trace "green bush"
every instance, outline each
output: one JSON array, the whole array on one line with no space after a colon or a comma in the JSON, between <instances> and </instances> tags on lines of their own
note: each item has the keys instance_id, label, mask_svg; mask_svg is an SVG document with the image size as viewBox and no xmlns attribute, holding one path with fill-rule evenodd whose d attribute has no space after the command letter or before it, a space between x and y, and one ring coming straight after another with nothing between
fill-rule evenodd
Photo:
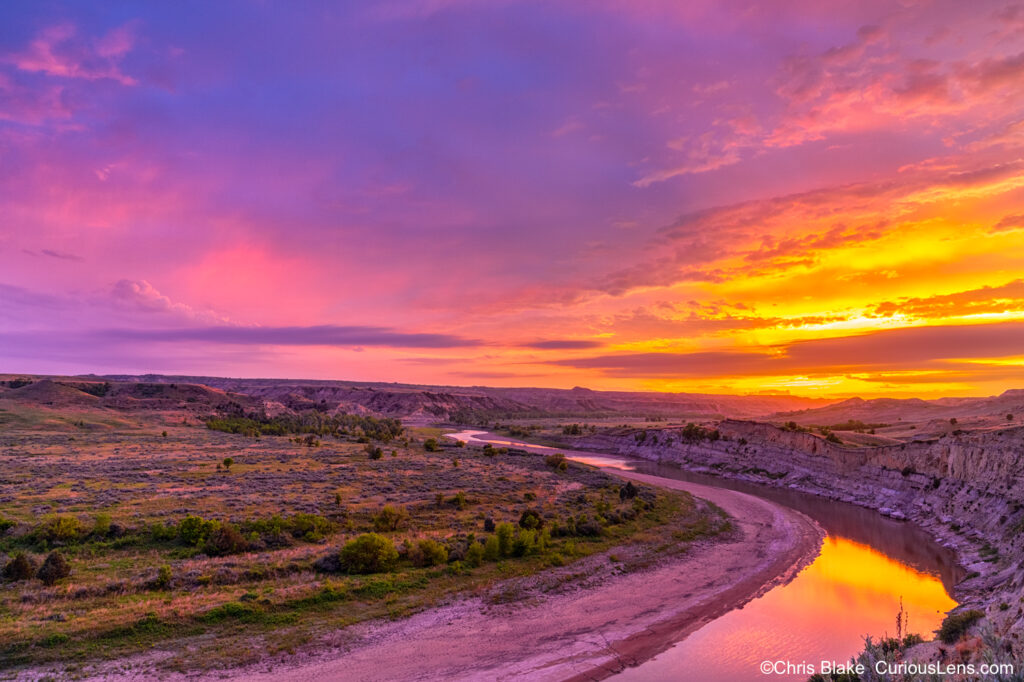
<instances>
[{"instance_id":1,"label":"green bush","mask_svg":"<svg viewBox=\"0 0 1024 682\"><path fill-rule=\"evenodd\" d=\"M466 565L474 568L479 566L485 559L485 554L484 545L474 540L469 545L466 550L464 558Z\"/></svg>"},{"instance_id":2,"label":"green bush","mask_svg":"<svg viewBox=\"0 0 1024 682\"><path fill-rule=\"evenodd\" d=\"M165 524L161 522L155 522L150 525L149 530L151 539L155 542L164 542L174 540L178 538L178 529L172 524Z\"/></svg>"},{"instance_id":3,"label":"green bush","mask_svg":"<svg viewBox=\"0 0 1024 682\"><path fill-rule=\"evenodd\" d=\"M164 563L158 570L157 577L153 580L153 585L155 589L163 590L169 587L172 577L172 570L170 566Z\"/></svg>"},{"instance_id":4,"label":"green bush","mask_svg":"<svg viewBox=\"0 0 1024 682\"><path fill-rule=\"evenodd\" d=\"M512 547L514 536L514 528L511 523L499 523L496 528L496 535L498 543L500 555L504 557L509 556L512 551Z\"/></svg>"},{"instance_id":5,"label":"green bush","mask_svg":"<svg viewBox=\"0 0 1024 682\"><path fill-rule=\"evenodd\" d=\"M410 559L415 566L422 567L439 565L447 563L448 559L448 551L445 546L431 539L421 539L411 549L409 555Z\"/></svg>"},{"instance_id":6,"label":"green bush","mask_svg":"<svg viewBox=\"0 0 1024 682\"><path fill-rule=\"evenodd\" d=\"M430 452L436 452L440 450L440 447L437 440L433 438L430 438L424 441L424 450Z\"/></svg>"},{"instance_id":7,"label":"green bush","mask_svg":"<svg viewBox=\"0 0 1024 682\"><path fill-rule=\"evenodd\" d=\"M959 640L974 623L984 617L983 611L973 609L950 614L946 617L942 624L938 633L940 638L944 643L951 644Z\"/></svg>"},{"instance_id":8,"label":"green bush","mask_svg":"<svg viewBox=\"0 0 1024 682\"><path fill-rule=\"evenodd\" d=\"M530 530L535 530L543 527L544 521L539 511L532 509L528 509L523 511L519 520L519 527Z\"/></svg>"},{"instance_id":9,"label":"green bush","mask_svg":"<svg viewBox=\"0 0 1024 682\"><path fill-rule=\"evenodd\" d=\"M62 554L58 551L54 551L49 554L37 573L37 577L45 584L49 586L54 584L59 580L68 576L72 573L70 565Z\"/></svg>"},{"instance_id":10,"label":"green bush","mask_svg":"<svg viewBox=\"0 0 1024 682\"><path fill-rule=\"evenodd\" d=\"M11 581L18 581L30 579L35 574L36 568L33 561L24 553L18 553L4 566L3 573L4 579Z\"/></svg>"},{"instance_id":11,"label":"green bush","mask_svg":"<svg viewBox=\"0 0 1024 682\"><path fill-rule=\"evenodd\" d=\"M404 528L408 525L409 517L408 512L403 508L390 505L386 505L372 517L372 521L374 528L377 532L393 532Z\"/></svg>"},{"instance_id":12,"label":"green bush","mask_svg":"<svg viewBox=\"0 0 1024 682\"><path fill-rule=\"evenodd\" d=\"M496 535L490 535L487 539L484 545L484 558L489 561L496 561L502 557L499 539Z\"/></svg>"},{"instance_id":13,"label":"green bush","mask_svg":"<svg viewBox=\"0 0 1024 682\"><path fill-rule=\"evenodd\" d=\"M390 569L398 559L398 552L393 543L389 540L375 533L368 533L361 535L345 544L338 554L342 567L351 573L363 574L381 572Z\"/></svg>"},{"instance_id":14,"label":"green bush","mask_svg":"<svg viewBox=\"0 0 1024 682\"><path fill-rule=\"evenodd\" d=\"M511 552L512 556L520 557L535 553L537 549L536 541L537 535L534 530L521 529L512 543Z\"/></svg>"},{"instance_id":15,"label":"green bush","mask_svg":"<svg viewBox=\"0 0 1024 682\"><path fill-rule=\"evenodd\" d=\"M8 530L16 525L15 521L1 517L0 518L0 535L3 535Z\"/></svg>"},{"instance_id":16,"label":"green bush","mask_svg":"<svg viewBox=\"0 0 1024 682\"><path fill-rule=\"evenodd\" d=\"M294 537L301 538L311 542L317 542L333 530L333 523L323 516L305 513L298 513L288 519L289 530Z\"/></svg>"},{"instance_id":17,"label":"green bush","mask_svg":"<svg viewBox=\"0 0 1024 682\"><path fill-rule=\"evenodd\" d=\"M105 537L110 533L111 525L111 515L104 513L99 513L94 516L94 523L92 531L92 534L97 537Z\"/></svg>"},{"instance_id":18,"label":"green bush","mask_svg":"<svg viewBox=\"0 0 1024 682\"><path fill-rule=\"evenodd\" d=\"M204 544L219 526L219 522L212 520L207 520L195 515L189 515L178 524L178 537L181 542L186 545L199 547Z\"/></svg>"},{"instance_id":19,"label":"green bush","mask_svg":"<svg viewBox=\"0 0 1024 682\"><path fill-rule=\"evenodd\" d=\"M70 544L76 542L86 536L88 532L83 524L78 518L69 516L56 516L46 520L33 531L35 540L50 543Z\"/></svg>"}]
</instances>

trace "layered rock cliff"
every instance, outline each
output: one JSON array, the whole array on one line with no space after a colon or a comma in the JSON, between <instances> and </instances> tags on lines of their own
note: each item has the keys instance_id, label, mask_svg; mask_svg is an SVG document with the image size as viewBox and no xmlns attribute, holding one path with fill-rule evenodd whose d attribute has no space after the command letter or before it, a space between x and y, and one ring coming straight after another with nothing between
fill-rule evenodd
<instances>
[{"instance_id":1,"label":"layered rock cliff","mask_svg":"<svg viewBox=\"0 0 1024 682\"><path fill-rule=\"evenodd\" d=\"M660 462L672 462L690 470L794 489L875 509L888 516L913 521L932 534L942 544L956 550L966 571L966 578L957 585L957 597L966 606L985 608L990 624L1020 652L1024 650L1024 468L1024 426L977 433L951 434L938 439L875 447L856 448L832 443L810 433L783 430L768 424L727 419L717 424L717 439L672 427L644 431L621 429L573 439L574 448L625 454Z\"/></svg>"}]
</instances>

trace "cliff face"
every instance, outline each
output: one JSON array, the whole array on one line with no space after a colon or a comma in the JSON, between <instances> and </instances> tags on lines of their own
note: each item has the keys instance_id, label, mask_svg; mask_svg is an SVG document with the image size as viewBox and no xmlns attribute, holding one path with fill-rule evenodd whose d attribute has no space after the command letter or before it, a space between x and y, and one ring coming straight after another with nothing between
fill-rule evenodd
<instances>
[{"instance_id":1,"label":"cliff face","mask_svg":"<svg viewBox=\"0 0 1024 682\"><path fill-rule=\"evenodd\" d=\"M677 463L686 469L794 489L875 509L890 517L911 520L930 532L941 544L956 549L968 575L957 587L958 598L964 603L985 608L990 622L1020 650L1024 650L1024 612L1021 595L1024 578L1024 426L974 434L949 435L930 442L916 442L861 449L834 444L809 433L786 431L758 422L727 420L717 425L721 439L687 442L681 429L612 432L574 439L573 447L630 455L648 460Z\"/></svg>"}]
</instances>

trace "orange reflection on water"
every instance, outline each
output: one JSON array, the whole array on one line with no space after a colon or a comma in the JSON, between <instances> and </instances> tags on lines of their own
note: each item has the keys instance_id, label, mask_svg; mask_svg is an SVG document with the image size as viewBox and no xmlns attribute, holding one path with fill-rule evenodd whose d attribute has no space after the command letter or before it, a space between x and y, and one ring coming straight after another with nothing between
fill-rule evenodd
<instances>
[{"instance_id":1,"label":"orange reflection on water","mask_svg":"<svg viewBox=\"0 0 1024 682\"><path fill-rule=\"evenodd\" d=\"M717 619L657 657L618 676L621 680L698 679L708 682L769 679L759 673L758 666L763 660L785 660L820 664L821 660L846 661L863 647L863 636L895 635L900 597L909 619L909 630L930 638L947 611L956 605L936 576L920 572L885 555L871 547L839 536L828 536L818 557L790 583L773 589L765 595ZM771 675L772 680L806 680L807 675L785 676Z\"/></svg>"}]
</instances>

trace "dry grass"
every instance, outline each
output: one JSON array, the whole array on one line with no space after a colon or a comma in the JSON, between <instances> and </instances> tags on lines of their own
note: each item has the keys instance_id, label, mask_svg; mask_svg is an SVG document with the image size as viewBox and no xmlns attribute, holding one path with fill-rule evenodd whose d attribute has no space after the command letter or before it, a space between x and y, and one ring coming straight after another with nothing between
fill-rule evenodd
<instances>
[{"instance_id":1,"label":"dry grass","mask_svg":"<svg viewBox=\"0 0 1024 682\"><path fill-rule=\"evenodd\" d=\"M49 588L37 580L0 583L0 667L60 661L65 667L92 660L116 658L157 646L175 652L166 665L179 669L236 665L268 652L293 652L316 644L326 633L366 619L402 617L461 593L482 593L506 581L626 544L679 549L687 544L671 537L704 518L714 521L690 540L720 532L726 526L684 494L643 492L651 507L633 519L607 525L599 538L556 538L542 553L492 562L470 569L459 563L418 569L403 561L392 574L364 576L328 575L314 571L314 560L336 550L345 540L372 529L372 515L387 503L409 510L410 527L388 534L399 546L403 540L429 536L456 546L471 534L483 538L485 518L515 523L526 508L538 509L549 519L632 508L619 498L617 480L578 464L561 473L544 466L543 457L511 454L490 457L473 448L445 448L440 452L424 452L422 441L437 431L409 432L410 442L383 444L384 458L371 460L360 443L326 438L320 448L301 447L284 437L246 438L182 424L183 414L76 413L71 419L49 410L0 404L5 427L0 435L0 515L17 524L0 537L0 566L12 552L27 549L38 561L50 547L31 541L32 529L53 514L79 517L87 529L101 512L122 529L121 537L90 537L61 547L74 567L72 576ZM334 529L325 539L223 557L208 557L173 540L151 541L145 530L155 523L174 524L190 513L240 524L275 514L286 516L302 512L327 517ZM170 584L157 589L153 582L163 564L171 567ZM462 510L449 500L460 490L468 502ZM225 456L235 460L229 471L216 469Z\"/></svg>"}]
</instances>

